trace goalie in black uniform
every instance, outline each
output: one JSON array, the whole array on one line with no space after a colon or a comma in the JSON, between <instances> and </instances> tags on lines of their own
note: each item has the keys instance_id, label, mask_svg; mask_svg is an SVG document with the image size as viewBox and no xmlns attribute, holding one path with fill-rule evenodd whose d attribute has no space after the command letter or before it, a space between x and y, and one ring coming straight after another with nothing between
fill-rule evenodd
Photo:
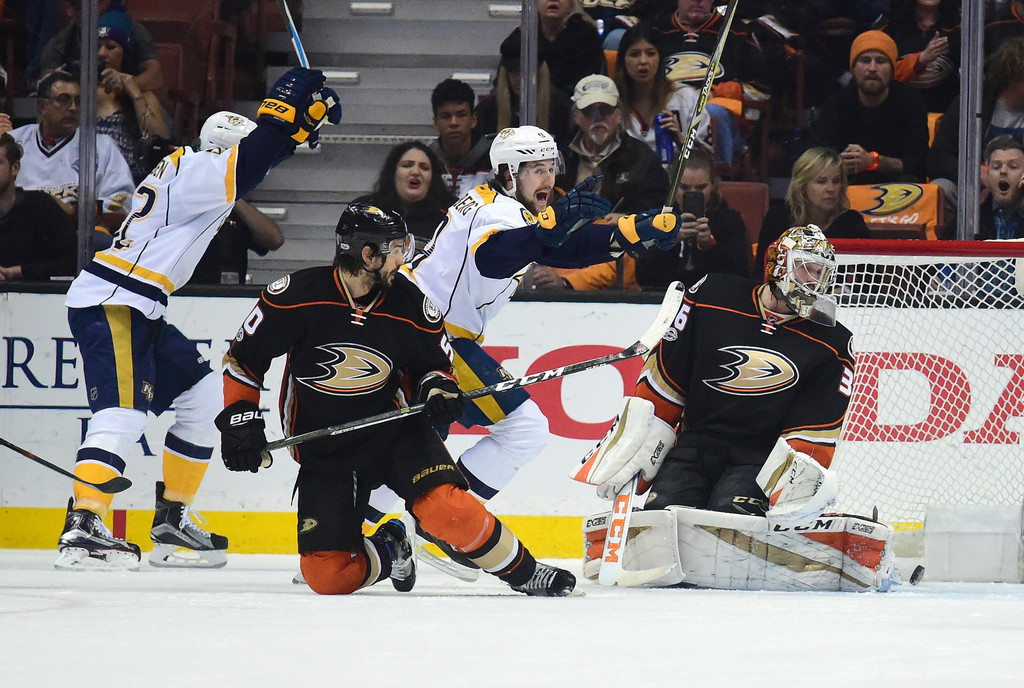
<instances>
[{"instance_id":1,"label":"goalie in black uniform","mask_svg":"<svg viewBox=\"0 0 1024 688\"><path fill-rule=\"evenodd\" d=\"M395 272L411 255L415 242L399 216L367 204L353 204L343 213L338 225L335 266L304 269L270 284L241 327L224 361L225 408L217 419L225 465L232 471L257 471L267 442L259 409L259 390L274 357L288 355L287 369L280 402L286 434L295 435L405 406L409 398L426 404L425 413L292 446L293 458L300 463L298 478L298 543L303 577L313 590L322 594L346 594L390 577L396 590L411 591L415 581L415 563L404 525L398 520L387 521L368 539L361 529L370 491L385 483L399 495L425 531L450 544L484 570L528 595L563 596L572 592L576 580L569 572L537 562L515 535L466 491L466 484L433 426L453 423L463 413L464 399L454 378L441 312L412 282Z\"/></svg>"},{"instance_id":2,"label":"goalie in black uniform","mask_svg":"<svg viewBox=\"0 0 1024 688\"><path fill-rule=\"evenodd\" d=\"M844 579L856 578L870 588L887 575L881 557L888 538L884 524L847 523L843 515L820 527L836 534L815 542L788 533L793 526L814 531L824 510L836 502L839 483L829 468L853 390L854 360L851 331L836 322L833 296L836 263L833 247L816 225L789 228L767 251L764 283L757 285L726 275L709 275L690 288L675 321L645 363L634 392L604 439L585 459L573 477L597 485L600 497L612 498L638 474L651 485L644 512L663 512L633 519L633 525L659 526L661 514L680 537L668 537L674 552L648 541L633 543L632 556L641 566L675 560L676 571L656 584L692 583L719 587L843 589ZM592 517L584 535L589 548L583 572L596 575L604 540L604 523ZM788 566L778 566L771 556L782 548L790 558ZM628 542L624 566L631 562Z\"/></svg>"}]
</instances>

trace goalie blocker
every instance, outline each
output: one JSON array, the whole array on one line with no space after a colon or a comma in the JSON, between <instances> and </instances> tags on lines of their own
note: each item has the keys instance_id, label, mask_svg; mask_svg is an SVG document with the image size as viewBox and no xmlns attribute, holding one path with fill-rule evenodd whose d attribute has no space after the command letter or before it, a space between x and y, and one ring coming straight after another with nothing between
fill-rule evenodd
<instances>
[{"instance_id":1,"label":"goalie blocker","mask_svg":"<svg viewBox=\"0 0 1024 688\"><path fill-rule=\"evenodd\" d=\"M887 525L862 517L844 514L824 514L802 525L791 527L770 524L767 518L673 506L662 510L634 512L622 556L622 565L627 572L669 567L665 576L646 583L644 587L688 586L740 590L800 591L885 591L901 582L890 543L894 531ZM583 523L584 554L583 573L588 579L597 580L610 512L588 516Z\"/></svg>"}]
</instances>

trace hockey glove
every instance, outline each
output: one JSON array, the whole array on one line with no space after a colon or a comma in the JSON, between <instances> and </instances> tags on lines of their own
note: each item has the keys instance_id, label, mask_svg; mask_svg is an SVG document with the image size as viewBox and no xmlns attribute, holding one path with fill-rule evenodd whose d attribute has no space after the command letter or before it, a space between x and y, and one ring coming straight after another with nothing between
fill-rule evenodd
<instances>
[{"instance_id":1,"label":"hockey glove","mask_svg":"<svg viewBox=\"0 0 1024 688\"><path fill-rule=\"evenodd\" d=\"M336 125L341 120L341 106L337 95L331 88L324 88L325 78L321 71L295 67L278 79L260 106L257 115L258 122L267 122L284 129L297 144L309 141L311 148L316 146L319 128L326 121Z\"/></svg>"},{"instance_id":2,"label":"hockey glove","mask_svg":"<svg viewBox=\"0 0 1024 688\"><path fill-rule=\"evenodd\" d=\"M581 182L560 199L542 211L538 216L537 236L544 245L552 249L564 243L570 234L591 221L605 216L611 211L611 205L609 201L593 192L602 179L603 175L594 175Z\"/></svg>"},{"instance_id":3,"label":"hockey glove","mask_svg":"<svg viewBox=\"0 0 1024 688\"><path fill-rule=\"evenodd\" d=\"M651 210L642 214L630 215L620 218L616 229L613 233L613 237L619 248L626 251L634 258L642 257L653 245L662 250L671 249L677 241L681 218L676 213L663 213L659 210Z\"/></svg>"},{"instance_id":4,"label":"hockey glove","mask_svg":"<svg viewBox=\"0 0 1024 688\"><path fill-rule=\"evenodd\" d=\"M639 472L647 482L652 482L670 449L674 446L676 438L675 429L654 414L654 404L646 399L635 397L626 397L623 408L602 440L583 459L580 465L570 473L570 477L578 481L597 485L597 495L604 499L614 499L617 493Z\"/></svg>"},{"instance_id":5,"label":"hockey glove","mask_svg":"<svg viewBox=\"0 0 1024 688\"><path fill-rule=\"evenodd\" d=\"M423 377L419 384L418 397L419 402L425 404L424 413L432 425L447 427L457 420L463 415L465 408L465 398L463 392L452 379L439 373L431 373Z\"/></svg>"},{"instance_id":6,"label":"hockey glove","mask_svg":"<svg viewBox=\"0 0 1024 688\"><path fill-rule=\"evenodd\" d=\"M261 464L263 451L268 443L265 434L265 423L256 404L248 401L239 401L231 404L221 411L215 419L216 428L221 432L221 453L224 464L230 471L248 471L256 473Z\"/></svg>"}]
</instances>

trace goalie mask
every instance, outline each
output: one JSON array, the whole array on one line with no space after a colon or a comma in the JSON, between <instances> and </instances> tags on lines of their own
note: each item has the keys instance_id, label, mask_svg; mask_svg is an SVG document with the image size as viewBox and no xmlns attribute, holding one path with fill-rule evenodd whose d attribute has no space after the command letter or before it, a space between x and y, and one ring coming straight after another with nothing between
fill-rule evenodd
<instances>
[{"instance_id":1,"label":"goalie mask","mask_svg":"<svg viewBox=\"0 0 1024 688\"><path fill-rule=\"evenodd\" d=\"M826 326L834 326L836 305L831 295L834 285L836 264L834 248L819 227L812 225L792 227L768 247L766 255L765 278L775 296L784 302L801 317Z\"/></svg>"},{"instance_id":2,"label":"goalie mask","mask_svg":"<svg viewBox=\"0 0 1024 688\"><path fill-rule=\"evenodd\" d=\"M506 166L511 176L511 186L507 191L508 195L514 197L516 193L519 168L524 162L551 160L555 162L555 174L561 174L564 170L564 164L561 155L553 138L549 133L537 127L528 125L504 129L499 132L492 143L489 154L492 165L492 171L503 185L502 166Z\"/></svg>"},{"instance_id":3,"label":"goalie mask","mask_svg":"<svg viewBox=\"0 0 1024 688\"><path fill-rule=\"evenodd\" d=\"M336 227L336 260L345 255L352 256L362 265L362 248L367 245L371 245L385 258L396 245L401 247L403 258L407 262L412 259L415 249L415 239L407 230L406 224L399 214L364 202L354 202L343 211Z\"/></svg>"},{"instance_id":4,"label":"goalie mask","mask_svg":"<svg viewBox=\"0 0 1024 688\"><path fill-rule=\"evenodd\" d=\"M220 111L207 118L201 130L199 140L199 150L227 149L237 144L257 127L256 123L241 115L227 111Z\"/></svg>"}]
</instances>

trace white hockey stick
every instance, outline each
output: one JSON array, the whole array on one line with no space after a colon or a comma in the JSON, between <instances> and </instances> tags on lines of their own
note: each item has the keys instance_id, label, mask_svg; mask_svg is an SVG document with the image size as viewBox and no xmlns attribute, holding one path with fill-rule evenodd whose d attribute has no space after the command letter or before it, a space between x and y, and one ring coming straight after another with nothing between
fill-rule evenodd
<instances>
[{"instance_id":1,"label":"white hockey stick","mask_svg":"<svg viewBox=\"0 0 1024 688\"><path fill-rule=\"evenodd\" d=\"M309 68L309 63L298 33L293 19L287 4L287 0L277 0L277 4L285 24L290 34L292 44L296 53L300 66L304 68Z\"/></svg>"},{"instance_id":2,"label":"white hockey stick","mask_svg":"<svg viewBox=\"0 0 1024 688\"><path fill-rule=\"evenodd\" d=\"M628 536L630 521L639 496L636 492L639 482L639 472L617 493L609 517L609 521L598 579L599 584L606 586L639 587L665 576L674 568L674 563L647 569L630 570L623 567L624 550Z\"/></svg>"},{"instance_id":3,"label":"white hockey stick","mask_svg":"<svg viewBox=\"0 0 1024 688\"><path fill-rule=\"evenodd\" d=\"M631 346L619 352L510 380L505 380L488 386L466 391L463 398L469 400L527 386L649 353L672 324L681 307L685 292L685 286L677 281L670 284L654 321L645 333ZM261 467L266 468L272 465L271 451L311 440L345 433L394 420L406 416L421 413L425 407L424 403L396 409L372 416L269 442L263 452Z\"/></svg>"}]
</instances>

